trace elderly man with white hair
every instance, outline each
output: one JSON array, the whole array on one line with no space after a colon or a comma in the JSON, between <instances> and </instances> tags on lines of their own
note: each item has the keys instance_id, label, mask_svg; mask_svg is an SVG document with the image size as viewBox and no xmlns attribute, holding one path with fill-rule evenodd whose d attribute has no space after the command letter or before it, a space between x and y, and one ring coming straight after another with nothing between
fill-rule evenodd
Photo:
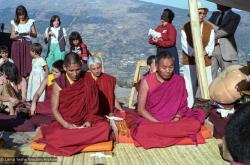
<instances>
[{"instance_id":1,"label":"elderly man with white hair","mask_svg":"<svg viewBox=\"0 0 250 165\"><path fill-rule=\"evenodd\" d=\"M185 80L185 82L188 94L188 107L190 108L193 106L194 102L194 97L199 98L201 97L201 93L199 87L197 79L197 75L196 68L194 51L192 35L191 30L191 23L187 22L184 26L181 32L181 39L183 56L182 57L183 67L180 69L183 70L183 76ZM203 54L205 62L208 83L209 85L212 81L211 60L212 53L214 49L215 41L215 34L212 25L206 21L205 22L205 18L208 12L208 9L202 6L200 2L198 4L199 20L201 32L203 48Z\"/></svg>"},{"instance_id":2,"label":"elderly man with white hair","mask_svg":"<svg viewBox=\"0 0 250 165\"><path fill-rule=\"evenodd\" d=\"M123 110L116 98L115 95L116 78L112 76L102 72L102 61L98 56L94 56L94 55L89 57L88 62L89 71L85 73L84 77L88 79L92 79L96 81L98 87L99 93L99 106L101 115L107 115L114 112L114 109Z\"/></svg>"}]
</instances>

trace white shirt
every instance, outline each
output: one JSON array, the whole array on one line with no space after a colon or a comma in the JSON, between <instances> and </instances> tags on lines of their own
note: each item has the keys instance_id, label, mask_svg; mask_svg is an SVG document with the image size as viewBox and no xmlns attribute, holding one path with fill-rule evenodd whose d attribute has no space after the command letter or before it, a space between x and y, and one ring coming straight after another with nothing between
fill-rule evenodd
<instances>
[{"instance_id":1,"label":"white shirt","mask_svg":"<svg viewBox=\"0 0 250 165\"><path fill-rule=\"evenodd\" d=\"M61 27L53 28L55 27L50 27L50 31L55 34L55 36L51 36L51 43L56 43L57 44L60 39L58 39L59 33L59 31ZM62 28L63 32L63 36L66 37L67 36L66 31L64 28ZM47 35L48 31L49 28L46 28L45 33L45 37Z\"/></svg>"},{"instance_id":2,"label":"white shirt","mask_svg":"<svg viewBox=\"0 0 250 165\"><path fill-rule=\"evenodd\" d=\"M3 62L3 58L0 58L0 65L2 65L4 61ZM8 61L12 63L14 63L14 61L10 58L8 58Z\"/></svg>"},{"instance_id":3,"label":"white shirt","mask_svg":"<svg viewBox=\"0 0 250 165\"><path fill-rule=\"evenodd\" d=\"M79 55L81 54L81 47L74 47L74 49L72 49L72 53L73 52Z\"/></svg>"},{"instance_id":4,"label":"white shirt","mask_svg":"<svg viewBox=\"0 0 250 165\"><path fill-rule=\"evenodd\" d=\"M224 12L224 17L223 15L222 22L223 20L226 16L231 10L230 8L229 10L228 10ZM222 12L220 10L220 15L218 17L216 21L216 24L218 24L218 22L221 16Z\"/></svg>"},{"instance_id":5,"label":"white shirt","mask_svg":"<svg viewBox=\"0 0 250 165\"><path fill-rule=\"evenodd\" d=\"M24 24L20 24L16 25L14 21L15 20L11 20L11 25L15 28L15 32L22 33L24 33L31 32L33 23L36 21L32 19L28 19L28 21ZM27 36L23 36L26 38L31 39L31 38L28 34Z\"/></svg>"},{"instance_id":6,"label":"white shirt","mask_svg":"<svg viewBox=\"0 0 250 165\"><path fill-rule=\"evenodd\" d=\"M181 37L182 49L186 54L190 56L194 56L194 49L189 45L187 41L187 37L185 31L183 30L181 30ZM215 33L213 29L212 28L210 35L209 41L206 47L205 46L205 50L208 56L211 56L214 49L215 41ZM201 26L201 33L203 28L203 23Z\"/></svg>"},{"instance_id":7,"label":"white shirt","mask_svg":"<svg viewBox=\"0 0 250 165\"><path fill-rule=\"evenodd\" d=\"M37 58L32 59L32 72L36 70L43 70L43 67L47 65L46 61L41 57Z\"/></svg>"}]
</instances>

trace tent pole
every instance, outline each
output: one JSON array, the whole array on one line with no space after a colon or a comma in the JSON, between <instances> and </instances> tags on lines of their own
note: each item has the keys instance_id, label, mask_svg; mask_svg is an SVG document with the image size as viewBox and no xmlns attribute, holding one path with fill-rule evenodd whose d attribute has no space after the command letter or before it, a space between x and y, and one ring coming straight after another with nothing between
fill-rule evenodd
<instances>
[{"instance_id":1,"label":"tent pole","mask_svg":"<svg viewBox=\"0 0 250 165\"><path fill-rule=\"evenodd\" d=\"M197 0L189 0L189 5L191 25L192 34L193 40L193 44L194 48L195 58L197 73L199 84L201 90L201 94L202 98L206 99L210 99L209 94L207 78L206 71L205 63L203 53L203 48L201 36L201 31L199 22L198 9L197 4Z\"/></svg>"}]
</instances>

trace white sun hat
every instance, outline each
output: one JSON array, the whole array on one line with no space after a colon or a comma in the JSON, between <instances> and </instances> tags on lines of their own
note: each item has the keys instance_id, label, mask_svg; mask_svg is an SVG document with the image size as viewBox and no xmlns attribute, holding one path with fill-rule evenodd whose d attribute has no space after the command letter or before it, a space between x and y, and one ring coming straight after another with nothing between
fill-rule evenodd
<instances>
[{"instance_id":1,"label":"white sun hat","mask_svg":"<svg viewBox=\"0 0 250 165\"><path fill-rule=\"evenodd\" d=\"M201 9L203 9L207 11L208 12L209 11L208 8L204 7L201 3L200 1L197 1L198 10Z\"/></svg>"}]
</instances>

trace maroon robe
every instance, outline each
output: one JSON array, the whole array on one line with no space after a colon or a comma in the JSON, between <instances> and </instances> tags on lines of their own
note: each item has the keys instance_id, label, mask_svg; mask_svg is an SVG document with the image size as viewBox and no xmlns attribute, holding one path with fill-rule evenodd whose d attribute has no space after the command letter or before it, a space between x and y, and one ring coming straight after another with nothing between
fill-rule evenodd
<instances>
[{"instance_id":1,"label":"maroon robe","mask_svg":"<svg viewBox=\"0 0 250 165\"><path fill-rule=\"evenodd\" d=\"M53 117L52 111L51 108L51 100L52 90L53 85L49 85L51 86L47 86L46 89L46 97L44 102L37 102L36 109L36 113L49 116L52 117Z\"/></svg>"},{"instance_id":2,"label":"maroon robe","mask_svg":"<svg viewBox=\"0 0 250 165\"><path fill-rule=\"evenodd\" d=\"M114 93L115 89L116 81L115 77L109 75L104 73L102 73L100 77L97 78L96 82L98 87L99 93L99 114L102 115L107 115L114 112L115 99L115 95ZM85 78L94 80L90 72L86 72L85 74Z\"/></svg>"},{"instance_id":3,"label":"maroon robe","mask_svg":"<svg viewBox=\"0 0 250 165\"><path fill-rule=\"evenodd\" d=\"M98 111L99 104L98 97L98 91L95 82L83 78L71 85L69 83L64 74L63 76L56 80L57 84L62 88L59 95L59 106L58 110L64 119L65 120L70 123L78 126L82 126L86 121L90 121L92 123L92 127L88 128L72 129L68 129L64 128L61 124L54 120L49 126L40 127L44 138L40 142L46 143L45 151L53 155L64 156L69 156L79 152L83 149L88 146L96 143L108 141L111 129L107 121L105 118L97 115Z\"/></svg>"},{"instance_id":4,"label":"maroon robe","mask_svg":"<svg viewBox=\"0 0 250 165\"><path fill-rule=\"evenodd\" d=\"M152 73L145 77L148 84L149 88L146 105L146 110L155 118L160 122L152 122L142 117L141 117L136 113L127 112L126 121L128 126L131 130L132 137L139 146L143 146L145 149L156 147L165 147L170 146L176 144L184 138L189 137L196 141L196 135L199 131L202 123L204 122L205 116L203 111L197 110L192 110L187 107L187 94L184 80L181 76L173 75L171 79L151 88L151 82L156 83L156 73ZM177 122L172 122L176 115L182 116L181 120Z\"/></svg>"}]
</instances>

